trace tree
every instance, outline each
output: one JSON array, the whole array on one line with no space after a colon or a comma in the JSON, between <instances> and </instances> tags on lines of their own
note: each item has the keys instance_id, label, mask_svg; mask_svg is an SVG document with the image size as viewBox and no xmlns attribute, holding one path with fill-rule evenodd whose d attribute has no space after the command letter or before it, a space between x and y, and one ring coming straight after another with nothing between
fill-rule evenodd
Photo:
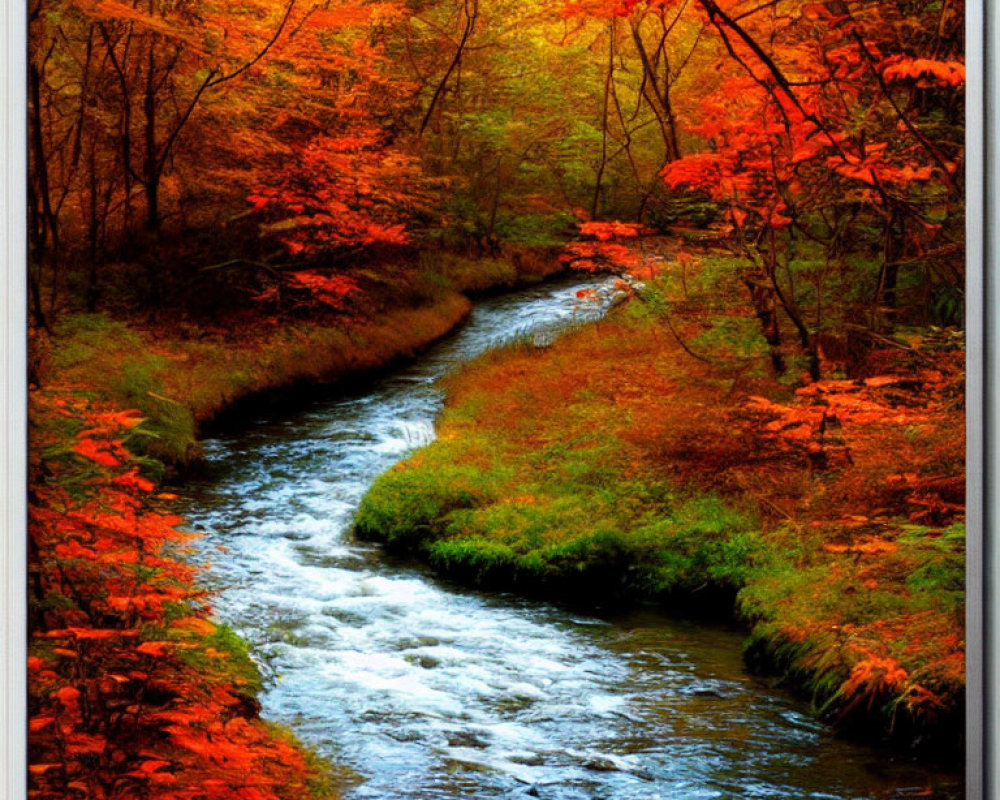
<instances>
[{"instance_id":1,"label":"tree","mask_svg":"<svg viewBox=\"0 0 1000 800\"><path fill-rule=\"evenodd\" d=\"M891 332L900 312L899 271L904 266L922 271L912 311L926 318L928 292L961 292L961 98L962 84L960 9L905 3L778 3L740 13L741 4L697 3L739 71L730 73L720 90L703 99L701 123L695 128L709 147L668 165L662 173L668 185L701 188L726 205L735 245L747 260L746 282L759 311L773 299L790 322L816 376L823 337L858 324L879 333ZM852 267L851 258L876 256L878 265L871 277ZM856 288L859 280L871 281L862 292Z\"/></svg>"}]
</instances>

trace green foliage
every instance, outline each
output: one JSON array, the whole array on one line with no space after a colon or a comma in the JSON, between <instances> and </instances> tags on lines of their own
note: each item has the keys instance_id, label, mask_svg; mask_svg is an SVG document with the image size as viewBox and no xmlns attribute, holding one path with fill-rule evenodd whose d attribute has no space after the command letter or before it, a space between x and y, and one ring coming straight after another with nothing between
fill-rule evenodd
<instances>
[{"instance_id":1,"label":"green foliage","mask_svg":"<svg viewBox=\"0 0 1000 800\"><path fill-rule=\"evenodd\" d=\"M232 679L237 679L238 683L252 696L256 696L263 688L262 678L256 664L250 656L250 646L228 625L218 624L212 632L200 638L201 647L178 651L180 658L195 667L203 674L211 673L219 668L220 659L207 656L206 649L222 654L221 662L226 673Z\"/></svg>"},{"instance_id":2,"label":"green foliage","mask_svg":"<svg viewBox=\"0 0 1000 800\"><path fill-rule=\"evenodd\" d=\"M960 522L943 529L931 529L921 526L910 526L899 540L900 544L918 554L918 562L905 581L911 592L930 598L934 603L943 601L960 608L964 600L965 588L965 525Z\"/></svg>"},{"instance_id":3,"label":"green foliage","mask_svg":"<svg viewBox=\"0 0 1000 800\"><path fill-rule=\"evenodd\" d=\"M163 395L163 381L161 376L169 369L169 361L162 357L145 355L123 363L119 374L111 380L111 388L120 397L124 398L127 407L140 409L146 419L132 431L125 443L130 450L140 456L150 456L174 463L187 463L196 448L196 427L194 418L189 408L181 403Z\"/></svg>"},{"instance_id":4,"label":"green foliage","mask_svg":"<svg viewBox=\"0 0 1000 800\"><path fill-rule=\"evenodd\" d=\"M131 352L140 346L139 337L122 322L115 321L105 314L77 314L60 317L54 332L59 345L53 349L53 366L61 370L72 370L89 364L99 357L105 357L110 353Z\"/></svg>"},{"instance_id":5,"label":"green foliage","mask_svg":"<svg viewBox=\"0 0 1000 800\"><path fill-rule=\"evenodd\" d=\"M474 467L455 464L446 456L434 470L416 468L396 469L381 476L373 485L360 505L355 522L355 533L361 538L382 541L395 546L413 545L423 539L434 539L443 532L450 512L482 505L492 497L491 486L484 473ZM439 442L430 446L436 454L444 448Z\"/></svg>"},{"instance_id":6,"label":"green foliage","mask_svg":"<svg viewBox=\"0 0 1000 800\"><path fill-rule=\"evenodd\" d=\"M563 244L576 233L576 218L568 212L560 211L555 213L537 214L506 214L498 215L495 228L497 237L504 243L509 243L536 246Z\"/></svg>"},{"instance_id":7,"label":"green foliage","mask_svg":"<svg viewBox=\"0 0 1000 800\"><path fill-rule=\"evenodd\" d=\"M307 796L311 800L341 800L345 787L358 783L361 779L354 771L342 765L336 764L301 742L290 729L275 723L262 721L263 726L274 740L290 745L301 754L310 775L306 782Z\"/></svg>"},{"instance_id":8,"label":"green foliage","mask_svg":"<svg viewBox=\"0 0 1000 800\"><path fill-rule=\"evenodd\" d=\"M753 625L745 650L751 664L779 670L810 691L818 705L833 709L839 701L841 688L857 663L866 657L871 644L851 632L883 626L887 631L877 645L887 647L892 657L907 664L912 675L949 703L962 692L961 673L952 676L943 665L954 656L945 641L961 629L964 611L964 524L956 523L943 529L906 525L894 544L878 555L878 561L862 567L853 553L830 553L823 549L824 537L789 525L769 536L769 553L758 569L751 571L738 597L740 611ZM896 713L891 705L882 710L888 716ZM949 630L937 629L942 622L951 626Z\"/></svg>"},{"instance_id":9,"label":"green foliage","mask_svg":"<svg viewBox=\"0 0 1000 800\"><path fill-rule=\"evenodd\" d=\"M564 440L534 452L515 451L488 437L469 437L457 442L436 442L377 480L363 500L354 525L358 537L381 540L392 547L420 553L443 572L478 585L516 584L530 591L578 592L589 585L595 602L628 596L651 598L681 595L709 586L715 590L733 593L742 585L761 546L755 518L712 495L686 497L668 482L650 477L624 479L615 441ZM448 417L467 419L485 409L451 408ZM481 453L491 452L493 459L484 464Z\"/></svg>"},{"instance_id":10,"label":"green foliage","mask_svg":"<svg viewBox=\"0 0 1000 800\"><path fill-rule=\"evenodd\" d=\"M422 252L419 259L420 266L426 271L437 276L453 289L463 292L473 292L490 290L515 284L517 279L517 271L510 261L502 259L475 259L461 256L451 252L431 250Z\"/></svg>"},{"instance_id":11,"label":"green foliage","mask_svg":"<svg viewBox=\"0 0 1000 800\"><path fill-rule=\"evenodd\" d=\"M674 511L666 532L668 545L658 547L656 568L652 576L657 591L695 590L705 584L735 591L742 587L755 568L757 560L764 548L758 522L746 512L738 512L716 496L704 496L687 501ZM659 532L660 526L654 525L654 531Z\"/></svg>"},{"instance_id":12,"label":"green foliage","mask_svg":"<svg viewBox=\"0 0 1000 800\"><path fill-rule=\"evenodd\" d=\"M118 408L138 409L144 418L143 424L131 430L125 445L136 454L174 463L183 463L189 460L196 447L195 421L189 408L165 395L164 380L171 370L171 361L164 356L152 354L142 335L124 322L113 320L105 314L79 314L62 317L54 332L53 368L61 378L75 384L91 385L97 378ZM163 467L147 459L144 463L148 474L158 475Z\"/></svg>"},{"instance_id":13,"label":"green foliage","mask_svg":"<svg viewBox=\"0 0 1000 800\"><path fill-rule=\"evenodd\" d=\"M759 322L754 318L735 316L714 319L710 322L706 322L703 330L691 341L702 353L706 350L726 356L748 359L765 357L768 352L768 345L762 334Z\"/></svg>"}]
</instances>

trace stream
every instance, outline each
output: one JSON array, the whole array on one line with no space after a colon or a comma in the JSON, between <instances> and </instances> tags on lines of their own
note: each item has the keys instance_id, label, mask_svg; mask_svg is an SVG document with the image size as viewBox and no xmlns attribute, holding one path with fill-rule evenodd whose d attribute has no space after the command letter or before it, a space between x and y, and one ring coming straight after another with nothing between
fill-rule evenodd
<instances>
[{"instance_id":1,"label":"stream","mask_svg":"<svg viewBox=\"0 0 1000 800\"><path fill-rule=\"evenodd\" d=\"M264 717L290 726L304 743L360 776L346 791L347 800L398 798L547 798L551 800L631 800L715 798L961 798L961 778L907 763L882 751L838 740L796 700L743 672L740 630L678 620L645 609L614 617L590 616L507 595L486 595L441 582L424 568L387 556L376 546L350 540L351 517L373 479L434 437L434 421L444 401L436 379L491 347L524 335L542 347L564 326L601 313L600 305L578 300L577 289L607 285L605 279L578 278L480 301L467 324L408 364L383 375L343 385L338 393L302 398L284 410L259 412L247 424L204 440L206 470L182 484L183 513L202 536L198 545L211 562L207 580L216 591L214 612L249 641L268 683L261 699Z\"/></svg>"}]
</instances>

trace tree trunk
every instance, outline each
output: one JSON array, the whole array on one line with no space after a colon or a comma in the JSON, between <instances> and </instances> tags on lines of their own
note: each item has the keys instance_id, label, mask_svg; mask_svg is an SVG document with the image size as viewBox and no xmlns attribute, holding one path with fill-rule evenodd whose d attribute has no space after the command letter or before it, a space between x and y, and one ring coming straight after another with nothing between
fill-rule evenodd
<instances>
[{"instance_id":1,"label":"tree trunk","mask_svg":"<svg viewBox=\"0 0 1000 800\"><path fill-rule=\"evenodd\" d=\"M883 332L892 333L895 327L898 311L898 298L897 294L899 261L903 253L905 232L904 227L905 223L902 215L896 208L892 208L886 223L883 240L883 261L879 275L879 281L875 297L877 318L883 321Z\"/></svg>"}]
</instances>

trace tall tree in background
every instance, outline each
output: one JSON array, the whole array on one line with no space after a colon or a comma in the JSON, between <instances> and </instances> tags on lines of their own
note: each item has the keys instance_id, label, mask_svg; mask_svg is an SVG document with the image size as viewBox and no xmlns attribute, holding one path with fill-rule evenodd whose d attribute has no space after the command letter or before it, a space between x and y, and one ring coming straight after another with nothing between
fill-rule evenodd
<instances>
[{"instance_id":1,"label":"tall tree in background","mask_svg":"<svg viewBox=\"0 0 1000 800\"><path fill-rule=\"evenodd\" d=\"M727 205L737 244L752 266L745 279L758 301L773 297L792 324L803 349L811 355L814 374L824 334L860 325L877 332L891 332L902 310L901 270L905 270L911 305L918 312L936 303L939 318L953 320L961 287L963 70L962 7L927 3L782 3L742 14L710 0L698 0L707 20L739 69L715 96L706 97L701 133L713 147L663 170L668 184L699 186ZM867 252L878 254L873 275L852 267L851 259Z\"/></svg>"}]
</instances>

